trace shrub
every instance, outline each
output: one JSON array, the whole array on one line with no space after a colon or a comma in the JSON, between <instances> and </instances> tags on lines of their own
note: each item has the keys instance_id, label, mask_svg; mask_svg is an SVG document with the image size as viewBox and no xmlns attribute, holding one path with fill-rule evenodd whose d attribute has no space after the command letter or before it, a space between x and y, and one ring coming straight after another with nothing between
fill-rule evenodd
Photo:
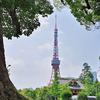
<instances>
[{"instance_id":1,"label":"shrub","mask_svg":"<svg viewBox=\"0 0 100 100\"><path fill-rule=\"evenodd\" d=\"M70 100L72 96L72 95L71 91L67 90L68 91L64 90L61 94L61 96L62 100Z\"/></svg>"},{"instance_id":2,"label":"shrub","mask_svg":"<svg viewBox=\"0 0 100 100\"><path fill-rule=\"evenodd\" d=\"M78 100L88 100L87 94L83 92L79 92L78 95Z\"/></svg>"},{"instance_id":3,"label":"shrub","mask_svg":"<svg viewBox=\"0 0 100 100\"><path fill-rule=\"evenodd\" d=\"M96 99L96 100L100 100L100 91L98 94L97 92Z\"/></svg>"}]
</instances>

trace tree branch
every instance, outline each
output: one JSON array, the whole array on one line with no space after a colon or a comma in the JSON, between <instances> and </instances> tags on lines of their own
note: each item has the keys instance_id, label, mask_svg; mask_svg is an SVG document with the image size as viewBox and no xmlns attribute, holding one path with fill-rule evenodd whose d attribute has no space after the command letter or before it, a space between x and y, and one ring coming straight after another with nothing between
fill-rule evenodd
<instances>
[{"instance_id":1,"label":"tree branch","mask_svg":"<svg viewBox=\"0 0 100 100\"><path fill-rule=\"evenodd\" d=\"M87 7L86 6L82 6L82 10L81 8L82 11L85 10L85 13L88 14L88 13L86 9Z\"/></svg>"},{"instance_id":2,"label":"tree branch","mask_svg":"<svg viewBox=\"0 0 100 100\"><path fill-rule=\"evenodd\" d=\"M21 35L20 24L16 15L15 8L13 8L15 9L9 12L9 13L11 17L14 24L15 24L16 28L17 35Z\"/></svg>"},{"instance_id":3,"label":"tree branch","mask_svg":"<svg viewBox=\"0 0 100 100\"><path fill-rule=\"evenodd\" d=\"M65 5L64 1L62 0L60 1Z\"/></svg>"},{"instance_id":4,"label":"tree branch","mask_svg":"<svg viewBox=\"0 0 100 100\"><path fill-rule=\"evenodd\" d=\"M91 21L95 26L95 23L92 19Z\"/></svg>"},{"instance_id":5,"label":"tree branch","mask_svg":"<svg viewBox=\"0 0 100 100\"><path fill-rule=\"evenodd\" d=\"M85 0L86 4L87 4L87 8L90 9L91 8L88 0Z\"/></svg>"}]
</instances>

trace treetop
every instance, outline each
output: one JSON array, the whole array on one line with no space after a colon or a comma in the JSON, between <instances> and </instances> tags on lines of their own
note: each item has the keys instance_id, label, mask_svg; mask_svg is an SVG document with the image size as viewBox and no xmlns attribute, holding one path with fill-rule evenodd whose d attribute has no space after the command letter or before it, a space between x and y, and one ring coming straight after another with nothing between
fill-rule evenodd
<instances>
[{"instance_id":1,"label":"treetop","mask_svg":"<svg viewBox=\"0 0 100 100\"><path fill-rule=\"evenodd\" d=\"M19 37L23 34L26 36L28 36L36 29L40 26L39 17L38 19L39 15L42 15L42 17L46 17L47 16L53 12L53 8L49 1L45 0L1 0L1 1L0 5L1 3L2 13L2 27L3 35L9 39L11 39L13 36L18 38Z\"/></svg>"}]
</instances>

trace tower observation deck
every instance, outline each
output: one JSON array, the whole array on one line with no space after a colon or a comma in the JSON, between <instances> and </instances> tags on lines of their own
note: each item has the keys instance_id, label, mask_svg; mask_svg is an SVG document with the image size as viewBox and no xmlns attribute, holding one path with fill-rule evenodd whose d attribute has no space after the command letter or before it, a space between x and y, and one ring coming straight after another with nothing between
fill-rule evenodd
<instances>
[{"instance_id":1,"label":"tower observation deck","mask_svg":"<svg viewBox=\"0 0 100 100\"><path fill-rule=\"evenodd\" d=\"M54 36L54 47L53 56L53 60L51 62L52 69L50 81L48 86L51 86L52 82L52 80L54 80L55 69L57 66L58 71L57 69L58 77L60 77L60 71L59 67L60 63L58 52L58 35L57 22L57 15L55 15L55 23Z\"/></svg>"}]
</instances>

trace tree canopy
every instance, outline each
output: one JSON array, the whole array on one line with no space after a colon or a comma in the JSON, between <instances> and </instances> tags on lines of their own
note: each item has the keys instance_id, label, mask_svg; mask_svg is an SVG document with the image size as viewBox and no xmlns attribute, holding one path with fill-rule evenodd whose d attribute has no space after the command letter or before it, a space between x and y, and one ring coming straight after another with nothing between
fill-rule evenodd
<instances>
[{"instance_id":1,"label":"tree canopy","mask_svg":"<svg viewBox=\"0 0 100 100\"><path fill-rule=\"evenodd\" d=\"M88 100L87 94L83 92L79 92L78 95L78 100Z\"/></svg>"},{"instance_id":2,"label":"tree canopy","mask_svg":"<svg viewBox=\"0 0 100 100\"><path fill-rule=\"evenodd\" d=\"M62 99L63 100L71 100L72 94L70 87L69 88L67 82L66 84L62 84L60 87L60 92L61 94L60 95Z\"/></svg>"},{"instance_id":3,"label":"tree canopy","mask_svg":"<svg viewBox=\"0 0 100 100\"><path fill-rule=\"evenodd\" d=\"M85 80L87 76L88 73L89 83L90 84L94 83L93 82L93 75L91 73L91 67L87 64L89 63L85 63L83 64L84 68L83 70L82 68L82 73L80 74L79 79L83 85L84 83L85 85Z\"/></svg>"},{"instance_id":4,"label":"tree canopy","mask_svg":"<svg viewBox=\"0 0 100 100\"><path fill-rule=\"evenodd\" d=\"M58 74L57 70L58 72L58 68L56 66L55 70L54 79L52 85L50 87L50 91L49 91L52 96L55 97L55 100L59 97L60 86L59 83L58 78L59 80Z\"/></svg>"},{"instance_id":5,"label":"tree canopy","mask_svg":"<svg viewBox=\"0 0 100 100\"><path fill-rule=\"evenodd\" d=\"M47 16L53 12L53 8L49 1L45 0L0 0L0 88L0 100L27 100L23 96L16 92L17 91L15 87L12 82L11 82L9 77L7 68L6 67L5 56L4 51L3 36L7 37L8 39L12 39L12 37L17 37L17 38L21 36L22 35L28 36L36 29L40 26L39 17L39 15L42 15L43 17ZM32 93L29 93L28 96L32 96Z\"/></svg>"},{"instance_id":6,"label":"tree canopy","mask_svg":"<svg viewBox=\"0 0 100 100\"><path fill-rule=\"evenodd\" d=\"M55 7L58 7L56 8L61 9L67 6L70 8L71 12L79 23L81 24L79 25L83 25L87 28L86 29L90 31L92 29L99 29L100 27L100 0L53 0L54 2Z\"/></svg>"},{"instance_id":7,"label":"tree canopy","mask_svg":"<svg viewBox=\"0 0 100 100\"><path fill-rule=\"evenodd\" d=\"M16 37L20 37L23 34L27 36L28 36L36 29L40 26L40 24L38 16L41 15L44 17L53 12L53 8L48 0L1 0L0 5L0 9L2 12L2 25L3 29L2 31L4 36L8 38L9 39L13 38L12 37L12 36Z\"/></svg>"}]
</instances>

